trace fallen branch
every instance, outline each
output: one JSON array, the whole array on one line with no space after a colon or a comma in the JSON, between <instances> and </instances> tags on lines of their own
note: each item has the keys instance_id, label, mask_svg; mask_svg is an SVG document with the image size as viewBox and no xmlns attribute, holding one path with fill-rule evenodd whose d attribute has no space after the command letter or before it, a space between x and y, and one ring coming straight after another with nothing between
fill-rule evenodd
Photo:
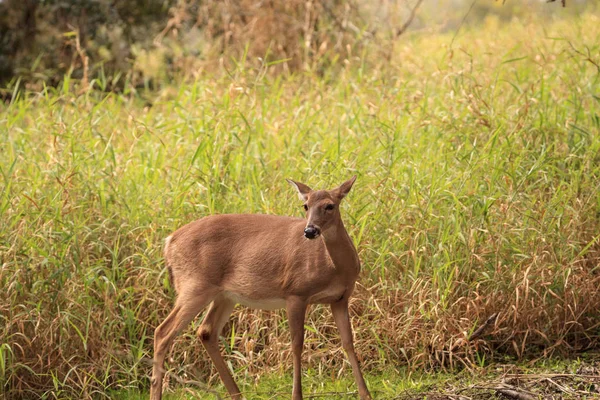
<instances>
[{"instance_id":1,"label":"fallen branch","mask_svg":"<svg viewBox=\"0 0 600 400\"><path fill-rule=\"evenodd\" d=\"M536 397L533 396L528 393L517 390L519 389L514 388L510 389L504 388L496 388L495 390L499 393L503 395L512 399L521 400L536 400Z\"/></svg>"}]
</instances>

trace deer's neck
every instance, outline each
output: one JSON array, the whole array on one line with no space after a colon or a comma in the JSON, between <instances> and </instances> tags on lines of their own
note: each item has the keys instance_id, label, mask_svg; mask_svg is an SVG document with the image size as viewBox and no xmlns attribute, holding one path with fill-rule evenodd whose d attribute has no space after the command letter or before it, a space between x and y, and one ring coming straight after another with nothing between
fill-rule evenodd
<instances>
[{"instance_id":1,"label":"deer's neck","mask_svg":"<svg viewBox=\"0 0 600 400\"><path fill-rule=\"evenodd\" d=\"M352 240L346 230L340 218L338 223L323 233L323 238L325 245L330 257L335 265L336 269L343 269L352 271L358 273L360 270L360 261Z\"/></svg>"}]
</instances>

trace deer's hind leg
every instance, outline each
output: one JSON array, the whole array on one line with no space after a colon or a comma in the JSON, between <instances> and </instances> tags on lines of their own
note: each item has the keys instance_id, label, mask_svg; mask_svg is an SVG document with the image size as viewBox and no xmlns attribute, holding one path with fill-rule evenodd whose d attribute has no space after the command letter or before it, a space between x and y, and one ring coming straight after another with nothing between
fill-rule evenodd
<instances>
[{"instance_id":1,"label":"deer's hind leg","mask_svg":"<svg viewBox=\"0 0 600 400\"><path fill-rule=\"evenodd\" d=\"M242 398L239 389L232 376L219 350L218 339L222 329L229 317L235 306L235 302L221 295L216 298L210 307L197 333L202 343L213 362L225 387L233 399L237 400Z\"/></svg>"},{"instance_id":2,"label":"deer's hind leg","mask_svg":"<svg viewBox=\"0 0 600 400\"><path fill-rule=\"evenodd\" d=\"M164 373L164 361L169 348L175 338L217 295L218 291L214 289L201 290L187 291L182 293L178 296L173 309L164 321L156 328L154 338L154 356L153 369L150 393L150 400L160 400L162 396L162 384Z\"/></svg>"}]
</instances>

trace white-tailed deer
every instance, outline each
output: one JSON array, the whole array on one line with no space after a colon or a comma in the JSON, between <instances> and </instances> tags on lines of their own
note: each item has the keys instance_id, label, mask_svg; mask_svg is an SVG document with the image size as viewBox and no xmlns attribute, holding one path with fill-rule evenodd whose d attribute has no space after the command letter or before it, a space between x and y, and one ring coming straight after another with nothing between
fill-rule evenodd
<instances>
[{"instance_id":1,"label":"white-tailed deer","mask_svg":"<svg viewBox=\"0 0 600 400\"><path fill-rule=\"evenodd\" d=\"M293 400L302 399L301 374L301 356L304 338L304 323L308 304L329 304L345 350L349 359L361 399L371 399L360 369L353 345L353 338L347 303L353 291L360 268L360 261L352 241L343 225L339 209L340 202L349 193L356 176L335 189L314 191L304 184L288 180L297 190L306 211L306 219L267 215L218 215L206 217L184 226L167 238L164 252L166 261L177 295L175 307L161 325L156 328L154 340L154 361L150 396L151 400L161 400L165 356L174 338L184 328L207 306L212 302L197 333L232 398L237 400L243 397L218 349L218 336L237 302L253 308L270 309L286 308L290 327L293 353Z\"/></svg>"}]
</instances>

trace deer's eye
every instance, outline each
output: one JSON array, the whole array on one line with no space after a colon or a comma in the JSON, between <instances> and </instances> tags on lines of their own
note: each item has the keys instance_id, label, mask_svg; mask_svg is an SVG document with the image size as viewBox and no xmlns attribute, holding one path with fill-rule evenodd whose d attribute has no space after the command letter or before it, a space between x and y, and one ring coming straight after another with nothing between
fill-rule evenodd
<instances>
[{"instance_id":1,"label":"deer's eye","mask_svg":"<svg viewBox=\"0 0 600 400\"><path fill-rule=\"evenodd\" d=\"M333 210L334 208L334 204L328 204L325 206L325 210Z\"/></svg>"},{"instance_id":2,"label":"deer's eye","mask_svg":"<svg viewBox=\"0 0 600 400\"><path fill-rule=\"evenodd\" d=\"M303 207L306 212L308 209L308 208L307 204L304 204Z\"/></svg>"}]
</instances>

